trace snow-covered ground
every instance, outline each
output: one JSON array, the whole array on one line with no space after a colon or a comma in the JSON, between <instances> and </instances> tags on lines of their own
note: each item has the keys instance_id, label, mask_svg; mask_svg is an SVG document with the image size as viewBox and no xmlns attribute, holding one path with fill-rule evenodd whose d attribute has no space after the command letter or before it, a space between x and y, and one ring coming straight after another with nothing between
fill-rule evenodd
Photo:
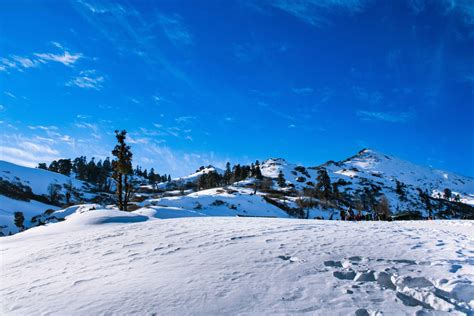
<instances>
[{"instance_id":1,"label":"snow-covered ground","mask_svg":"<svg viewBox=\"0 0 474 316\"><path fill-rule=\"evenodd\" d=\"M135 314L148 315L298 314L343 315L355 314L362 315L381 313L385 315L415 314L419 312L449 312L453 314L472 314L474 310L474 223L467 221L371 222L354 222L227 217L199 217L161 220L153 217L153 210L140 214L106 210L72 212L66 221L34 228L22 233L0 239L0 314L5 315L94 315L98 314L115 315Z\"/></svg>"}]
</instances>

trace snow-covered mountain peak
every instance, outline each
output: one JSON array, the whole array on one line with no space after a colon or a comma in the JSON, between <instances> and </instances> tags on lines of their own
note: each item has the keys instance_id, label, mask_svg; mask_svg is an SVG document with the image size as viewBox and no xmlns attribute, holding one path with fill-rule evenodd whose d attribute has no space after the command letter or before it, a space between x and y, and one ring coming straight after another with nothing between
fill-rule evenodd
<instances>
[{"instance_id":1,"label":"snow-covered mountain peak","mask_svg":"<svg viewBox=\"0 0 474 316\"><path fill-rule=\"evenodd\" d=\"M185 180L187 181L196 179L200 177L201 175L206 174L213 172L217 172L217 173L222 175L224 172L224 170L220 168L215 167L211 165L210 165L206 167L202 167L195 172L187 176L185 176L178 178L172 179L175 181Z\"/></svg>"},{"instance_id":2,"label":"snow-covered mountain peak","mask_svg":"<svg viewBox=\"0 0 474 316\"><path fill-rule=\"evenodd\" d=\"M287 162L285 159L281 158L270 158L264 161L263 161L260 167L263 176L271 178L277 178L280 171L282 171L285 176L292 170L289 169L293 169L295 165Z\"/></svg>"}]
</instances>

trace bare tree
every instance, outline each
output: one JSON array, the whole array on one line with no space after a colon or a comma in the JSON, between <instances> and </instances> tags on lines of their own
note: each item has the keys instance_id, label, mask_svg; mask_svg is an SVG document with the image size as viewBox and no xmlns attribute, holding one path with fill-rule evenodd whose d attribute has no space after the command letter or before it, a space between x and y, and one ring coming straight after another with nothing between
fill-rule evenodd
<instances>
[{"instance_id":1,"label":"bare tree","mask_svg":"<svg viewBox=\"0 0 474 316\"><path fill-rule=\"evenodd\" d=\"M390 207L388 199L384 196L382 196L378 202L376 206L376 212L379 219L386 220L390 218L391 214Z\"/></svg>"},{"instance_id":2,"label":"bare tree","mask_svg":"<svg viewBox=\"0 0 474 316\"><path fill-rule=\"evenodd\" d=\"M61 186L56 183L53 183L49 184L47 189L48 195L49 200L51 204L56 204L58 201L60 194L60 192Z\"/></svg>"}]
</instances>

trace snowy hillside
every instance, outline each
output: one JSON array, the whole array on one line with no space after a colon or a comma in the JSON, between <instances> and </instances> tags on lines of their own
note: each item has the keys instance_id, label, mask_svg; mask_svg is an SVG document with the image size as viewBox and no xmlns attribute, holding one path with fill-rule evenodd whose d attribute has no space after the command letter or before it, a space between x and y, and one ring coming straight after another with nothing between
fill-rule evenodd
<instances>
[{"instance_id":1,"label":"snowy hillside","mask_svg":"<svg viewBox=\"0 0 474 316\"><path fill-rule=\"evenodd\" d=\"M246 216L269 217L281 217L285 218L289 216L281 209L271 204L267 203L261 195L253 194L253 190L240 188L230 189L216 188L193 193L184 196L168 197L157 199L148 199L141 203L141 206L153 208L159 207L158 217L163 218L160 214L167 208L173 208L175 212L191 212L196 216Z\"/></svg>"},{"instance_id":2,"label":"snowy hillside","mask_svg":"<svg viewBox=\"0 0 474 316\"><path fill-rule=\"evenodd\" d=\"M443 192L444 189L449 188L453 195L460 194L461 198L468 204L474 204L474 179L448 172L429 168L413 164L409 162L368 149L362 151L357 155L339 163L328 163L324 165L332 174L335 179L344 179L348 181L353 180L361 184L361 179L382 183L385 187L394 189L396 180L406 185L412 189L419 188L432 194L433 195L437 192Z\"/></svg>"},{"instance_id":3,"label":"snowy hillside","mask_svg":"<svg viewBox=\"0 0 474 316\"><path fill-rule=\"evenodd\" d=\"M365 149L358 154L348 159L338 162L328 162L320 166L314 167L306 167L289 163L280 158L276 159L269 159L263 162L261 169L263 175L272 178L277 178L278 174L281 170L286 180L296 186L304 187L308 186L307 182L314 183L317 176L317 170L324 168L329 172L332 182L336 182L340 179L347 181L354 181L359 185L364 185L363 180L367 180L376 183L382 183L388 187L395 187L395 181L397 180L413 188L419 188L433 192L442 192L445 188L449 188L453 191L453 195L458 193L465 199L466 203L474 204L474 179L441 170L433 169L413 164L385 154L369 149ZM355 185L349 185L348 188L355 189Z\"/></svg>"},{"instance_id":4,"label":"snowy hillside","mask_svg":"<svg viewBox=\"0 0 474 316\"><path fill-rule=\"evenodd\" d=\"M57 210L60 208L52 203L51 204L49 188L51 184L56 186L58 199L63 199L66 194L68 186L71 186L71 191L75 193L71 195L70 202L76 202L94 197L88 192L92 186L85 182L57 173L35 168L31 168L20 166L4 161L0 161L0 182L2 185L0 192L0 236L12 233L17 233L19 228L14 225L14 212L22 212L25 217L24 227L28 228L34 225L31 221L32 217L42 214L48 210Z\"/></svg>"},{"instance_id":5,"label":"snowy hillside","mask_svg":"<svg viewBox=\"0 0 474 316\"><path fill-rule=\"evenodd\" d=\"M300 190L306 188L312 188L317 182L318 171L325 170L330 178L332 183L337 185L340 192L350 197L361 197L364 193L364 189L377 190L377 194L387 196L393 213L408 211L420 210L424 216L429 216L425 205L420 198L419 191L425 192L434 199L443 199L444 189L451 189L453 198L459 194L459 202L474 206L474 179L443 171L416 165L370 149L365 149L349 159L338 162L331 161L316 167L306 167L289 163L282 159L270 159L262 162L261 171L264 176L276 179L281 171L288 185ZM397 191L397 180L402 189L403 197Z\"/></svg>"},{"instance_id":6,"label":"snowy hillside","mask_svg":"<svg viewBox=\"0 0 474 316\"><path fill-rule=\"evenodd\" d=\"M0 297L0 314L5 315L93 315L102 314L125 315L133 314L150 315L233 315L300 314L335 315L426 315L444 312L454 315L472 315L474 311L474 273L471 256L474 251L474 223L465 221L370 222L313 221L301 220L216 217L160 220L149 216L110 210L75 212L64 222L34 228L22 233L0 239L1 268Z\"/></svg>"},{"instance_id":7,"label":"snowy hillside","mask_svg":"<svg viewBox=\"0 0 474 316\"><path fill-rule=\"evenodd\" d=\"M64 190L64 186L70 182L78 190L85 190L88 184L73 177L68 177L64 175L57 173L41 169L25 167L4 161L0 161L0 178L11 183L20 183L31 188L33 193L40 195L44 195L48 194L48 186L51 184L57 184L61 186L61 190Z\"/></svg>"}]
</instances>

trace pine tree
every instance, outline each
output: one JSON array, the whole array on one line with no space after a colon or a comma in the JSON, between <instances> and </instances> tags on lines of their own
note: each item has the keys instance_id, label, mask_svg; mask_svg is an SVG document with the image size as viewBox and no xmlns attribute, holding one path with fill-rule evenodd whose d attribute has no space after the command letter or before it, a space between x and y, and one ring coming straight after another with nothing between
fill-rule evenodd
<instances>
[{"instance_id":1,"label":"pine tree","mask_svg":"<svg viewBox=\"0 0 474 316\"><path fill-rule=\"evenodd\" d=\"M154 171L154 168L151 168L149 174L148 172L148 177L149 183L153 186L151 187L155 188L157 180L157 176Z\"/></svg>"},{"instance_id":2,"label":"pine tree","mask_svg":"<svg viewBox=\"0 0 474 316\"><path fill-rule=\"evenodd\" d=\"M240 164L236 164L238 165L234 165L233 169L232 180L231 182L233 183L237 182L241 180L241 168Z\"/></svg>"},{"instance_id":3,"label":"pine tree","mask_svg":"<svg viewBox=\"0 0 474 316\"><path fill-rule=\"evenodd\" d=\"M428 217L431 218L432 218L432 207L429 194L428 193L421 190L422 189L417 189L421 200L425 205L426 210L428 210Z\"/></svg>"},{"instance_id":4,"label":"pine tree","mask_svg":"<svg viewBox=\"0 0 474 316\"><path fill-rule=\"evenodd\" d=\"M263 178L260 168L261 167L257 164L256 163L255 170L255 178L258 180L262 180Z\"/></svg>"},{"instance_id":5,"label":"pine tree","mask_svg":"<svg viewBox=\"0 0 474 316\"><path fill-rule=\"evenodd\" d=\"M53 160L50 164L48 168L48 170L54 172L58 173L59 171L59 166L57 161L55 160Z\"/></svg>"},{"instance_id":6,"label":"pine tree","mask_svg":"<svg viewBox=\"0 0 474 316\"><path fill-rule=\"evenodd\" d=\"M232 173L230 166L230 162L227 162L226 164L226 168L224 174L224 179L225 185L229 185L231 183Z\"/></svg>"},{"instance_id":7,"label":"pine tree","mask_svg":"<svg viewBox=\"0 0 474 316\"><path fill-rule=\"evenodd\" d=\"M405 189L406 185L398 180L396 180L396 193L400 196L400 200L404 201L405 199L406 201L406 194Z\"/></svg>"},{"instance_id":8,"label":"pine tree","mask_svg":"<svg viewBox=\"0 0 474 316\"><path fill-rule=\"evenodd\" d=\"M318 172L316 189L320 192L322 198L323 198L328 201L331 197L332 190L330 178L326 170L321 168Z\"/></svg>"},{"instance_id":9,"label":"pine tree","mask_svg":"<svg viewBox=\"0 0 474 316\"><path fill-rule=\"evenodd\" d=\"M14 212L14 225L18 227L20 231L23 231L25 229L24 224L24 220L25 220L24 216L22 212Z\"/></svg>"},{"instance_id":10,"label":"pine tree","mask_svg":"<svg viewBox=\"0 0 474 316\"><path fill-rule=\"evenodd\" d=\"M460 201L461 203L461 198L460 194L456 194L455 198L454 196L454 201L459 203Z\"/></svg>"},{"instance_id":11,"label":"pine tree","mask_svg":"<svg viewBox=\"0 0 474 316\"><path fill-rule=\"evenodd\" d=\"M286 181L283 174L282 170L280 170L278 175L277 182L278 184L281 188L286 187Z\"/></svg>"},{"instance_id":12,"label":"pine tree","mask_svg":"<svg viewBox=\"0 0 474 316\"><path fill-rule=\"evenodd\" d=\"M64 175L69 176L71 172L72 168L72 164L71 159L59 159L57 163L58 172Z\"/></svg>"},{"instance_id":13,"label":"pine tree","mask_svg":"<svg viewBox=\"0 0 474 316\"><path fill-rule=\"evenodd\" d=\"M48 168L46 163L39 163L37 167L39 169L48 170Z\"/></svg>"},{"instance_id":14,"label":"pine tree","mask_svg":"<svg viewBox=\"0 0 474 316\"><path fill-rule=\"evenodd\" d=\"M444 198L449 201L450 200L452 196L452 192L449 188L445 188L443 194L444 192Z\"/></svg>"},{"instance_id":15,"label":"pine tree","mask_svg":"<svg viewBox=\"0 0 474 316\"><path fill-rule=\"evenodd\" d=\"M131 185L129 182L129 176L133 173L132 162L132 153L129 146L125 143L126 135L127 132L124 130L120 132L117 129L115 132L118 144L117 144L112 152L116 159L112 161L112 167L114 172L113 177L116 182L116 192L117 196L118 208L121 210L127 211L128 201L132 190Z\"/></svg>"}]
</instances>

